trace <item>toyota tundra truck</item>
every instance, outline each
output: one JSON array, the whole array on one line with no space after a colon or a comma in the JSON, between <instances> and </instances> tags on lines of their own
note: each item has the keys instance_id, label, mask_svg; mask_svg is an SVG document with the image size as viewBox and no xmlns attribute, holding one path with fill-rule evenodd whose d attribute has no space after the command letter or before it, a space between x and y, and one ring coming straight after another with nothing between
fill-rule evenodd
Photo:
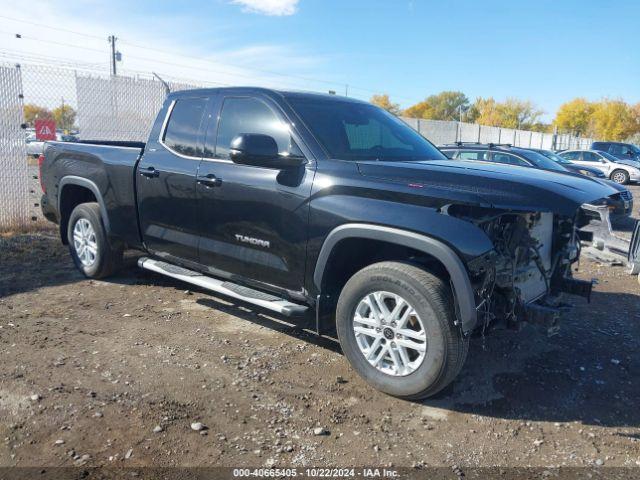
<instances>
[{"instance_id":1,"label":"toyota tundra truck","mask_svg":"<svg viewBox=\"0 0 640 480\"><path fill-rule=\"evenodd\" d=\"M583 205L606 205L618 192L598 179L509 165L449 160L436 147L396 117L369 103L338 96L251 88L220 88L169 93L145 143L119 142L49 143L40 161L45 217L58 224L62 243L68 244L75 265L88 278L105 278L119 270L125 249L141 250L139 267L267 311L312 323L320 336L337 334L342 350L356 372L377 389L405 399L431 397L452 382L464 364L471 332L503 326L518 328L528 322L554 332L564 308L563 293L589 297L592 283L571 278L572 266L580 254L579 228L586 222Z\"/></svg>"}]
</instances>

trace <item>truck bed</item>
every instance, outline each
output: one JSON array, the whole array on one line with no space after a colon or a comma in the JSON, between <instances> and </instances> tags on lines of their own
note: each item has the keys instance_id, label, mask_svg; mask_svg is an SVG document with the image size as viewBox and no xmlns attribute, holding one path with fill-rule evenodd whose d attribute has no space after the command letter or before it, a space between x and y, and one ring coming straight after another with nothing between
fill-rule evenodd
<instances>
[{"instance_id":1,"label":"truck bed","mask_svg":"<svg viewBox=\"0 0 640 480\"><path fill-rule=\"evenodd\" d=\"M80 142L47 142L44 154L45 158L41 166L41 175L45 192L43 199L43 210L45 204L49 219L61 220L61 212L65 207L59 200L64 189L89 190L96 199L100 198L108 224L109 237L135 247L141 244L138 231L135 191L135 172L137 164L144 150L145 144L141 142L129 142L84 141ZM61 225L63 235L65 226Z\"/></svg>"}]
</instances>

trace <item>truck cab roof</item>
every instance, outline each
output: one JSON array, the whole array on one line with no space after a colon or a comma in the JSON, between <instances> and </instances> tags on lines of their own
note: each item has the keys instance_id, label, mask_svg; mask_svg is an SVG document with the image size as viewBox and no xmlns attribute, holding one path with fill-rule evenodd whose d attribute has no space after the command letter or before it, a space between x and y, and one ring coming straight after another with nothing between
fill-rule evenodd
<instances>
[{"instance_id":1,"label":"truck cab roof","mask_svg":"<svg viewBox=\"0 0 640 480\"><path fill-rule=\"evenodd\" d=\"M236 94L245 95L250 95L261 94L271 96L276 96L282 98L295 98L324 99L333 101L364 104L368 104L368 102L349 97L328 93L323 93L293 90L282 90L259 87L254 87L248 86L246 87L221 87L183 90L170 93L167 98L172 100L180 98L198 96L223 94L224 95L232 95Z\"/></svg>"}]
</instances>

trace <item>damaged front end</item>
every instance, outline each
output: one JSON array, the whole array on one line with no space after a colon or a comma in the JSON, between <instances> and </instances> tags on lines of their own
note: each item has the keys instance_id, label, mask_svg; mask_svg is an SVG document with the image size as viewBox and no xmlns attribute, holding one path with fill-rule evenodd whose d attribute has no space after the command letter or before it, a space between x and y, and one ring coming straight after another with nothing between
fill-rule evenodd
<instances>
[{"instance_id":1,"label":"damaged front end","mask_svg":"<svg viewBox=\"0 0 640 480\"><path fill-rule=\"evenodd\" d=\"M623 265L627 267L630 275L638 275L640 271L640 221L635 221L630 240L614 232L611 221L612 206L604 199L599 202L583 205L579 220L580 226L579 235L583 246L582 253L600 262L615 265Z\"/></svg>"},{"instance_id":2,"label":"damaged front end","mask_svg":"<svg viewBox=\"0 0 640 480\"><path fill-rule=\"evenodd\" d=\"M577 219L548 212L518 212L473 206L451 205L442 212L471 222L483 229L494 245L494 249L486 254L469 262L468 266L476 294L479 324L483 331L490 327L502 325L511 328L519 328L526 322L541 325L550 334L556 333L561 315L568 305L561 303L561 293L570 293L590 299L592 283L571 278L571 265L578 260L580 253L580 241L577 231Z\"/></svg>"}]
</instances>

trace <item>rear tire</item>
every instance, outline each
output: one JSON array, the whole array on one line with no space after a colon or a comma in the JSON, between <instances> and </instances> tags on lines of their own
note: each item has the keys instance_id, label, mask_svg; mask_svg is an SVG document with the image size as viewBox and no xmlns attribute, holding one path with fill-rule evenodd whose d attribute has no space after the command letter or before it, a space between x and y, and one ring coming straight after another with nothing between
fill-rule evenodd
<instances>
[{"instance_id":1,"label":"rear tire","mask_svg":"<svg viewBox=\"0 0 640 480\"><path fill-rule=\"evenodd\" d=\"M628 184L630 179L629 173L624 170L619 169L613 171L610 177L613 182L620 184Z\"/></svg>"},{"instance_id":2,"label":"rear tire","mask_svg":"<svg viewBox=\"0 0 640 480\"><path fill-rule=\"evenodd\" d=\"M453 381L463 366L468 350L468 338L464 337L460 328L454 325L455 317L453 300L450 288L443 280L414 265L397 262L381 262L367 267L358 272L347 282L340 295L336 314L337 332L344 354L358 374L374 387L388 394L407 399L420 399L435 395Z\"/></svg>"},{"instance_id":3,"label":"rear tire","mask_svg":"<svg viewBox=\"0 0 640 480\"><path fill-rule=\"evenodd\" d=\"M67 236L71 255L76 266L86 277L95 279L104 278L114 273L122 264L123 248L115 248L109 243L101 216L99 205L93 202L81 204L75 207L70 216L68 225Z\"/></svg>"}]
</instances>

